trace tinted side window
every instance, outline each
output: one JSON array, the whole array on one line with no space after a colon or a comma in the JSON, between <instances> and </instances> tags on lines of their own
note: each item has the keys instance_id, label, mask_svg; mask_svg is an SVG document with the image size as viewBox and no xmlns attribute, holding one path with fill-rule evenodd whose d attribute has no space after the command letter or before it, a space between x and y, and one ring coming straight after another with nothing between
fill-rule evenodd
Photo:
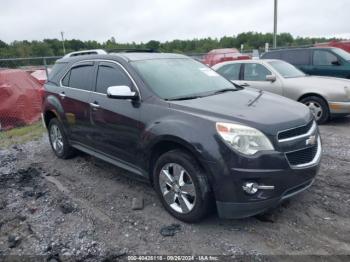
<instances>
[{"instance_id":1,"label":"tinted side window","mask_svg":"<svg viewBox=\"0 0 350 262\"><path fill-rule=\"evenodd\" d=\"M241 64L227 64L229 65L225 65L216 71L225 77L230 80L239 80L239 76L240 72Z\"/></svg>"},{"instance_id":2,"label":"tinted side window","mask_svg":"<svg viewBox=\"0 0 350 262\"><path fill-rule=\"evenodd\" d=\"M267 75L271 75L271 72L263 66L259 64L249 63L248 63L244 65L244 80L249 81L266 81L266 77Z\"/></svg>"},{"instance_id":3,"label":"tinted side window","mask_svg":"<svg viewBox=\"0 0 350 262\"><path fill-rule=\"evenodd\" d=\"M309 55L309 50L287 50L289 51L284 51L282 54L281 59L290 63L294 65L308 65L310 56Z\"/></svg>"},{"instance_id":4,"label":"tinted side window","mask_svg":"<svg viewBox=\"0 0 350 262\"><path fill-rule=\"evenodd\" d=\"M281 59L281 53L279 52L268 52L264 54L263 54L262 58L265 59Z\"/></svg>"},{"instance_id":5,"label":"tinted side window","mask_svg":"<svg viewBox=\"0 0 350 262\"><path fill-rule=\"evenodd\" d=\"M93 73L93 65L83 65L72 68L69 74L70 74L69 81L69 87L85 90L90 90L91 88L91 84L90 77Z\"/></svg>"},{"instance_id":6,"label":"tinted side window","mask_svg":"<svg viewBox=\"0 0 350 262\"><path fill-rule=\"evenodd\" d=\"M326 66L332 65L332 62L338 61L338 58L333 54L327 51L323 50L315 50L313 54L313 64L316 65L328 65Z\"/></svg>"},{"instance_id":7,"label":"tinted side window","mask_svg":"<svg viewBox=\"0 0 350 262\"><path fill-rule=\"evenodd\" d=\"M97 77L96 90L96 92L106 94L107 88L111 86L118 86L125 85L131 87L132 87L132 83L130 79L125 73L122 69L117 66L105 64L103 64L99 66Z\"/></svg>"}]
</instances>

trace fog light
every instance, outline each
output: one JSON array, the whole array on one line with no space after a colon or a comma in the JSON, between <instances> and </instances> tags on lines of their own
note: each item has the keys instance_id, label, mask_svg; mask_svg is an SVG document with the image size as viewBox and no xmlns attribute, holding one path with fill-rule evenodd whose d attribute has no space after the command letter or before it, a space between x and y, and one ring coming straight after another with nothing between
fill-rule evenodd
<instances>
[{"instance_id":1,"label":"fog light","mask_svg":"<svg viewBox=\"0 0 350 262\"><path fill-rule=\"evenodd\" d=\"M255 182L245 182L242 187L245 192L251 195L255 194L258 190L274 190L274 186L262 185L260 185Z\"/></svg>"},{"instance_id":2,"label":"fog light","mask_svg":"<svg viewBox=\"0 0 350 262\"><path fill-rule=\"evenodd\" d=\"M245 182L242 187L245 192L252 195L256 193L258 190L258 184L254 182Z\"/></svg>"}]
</instances>

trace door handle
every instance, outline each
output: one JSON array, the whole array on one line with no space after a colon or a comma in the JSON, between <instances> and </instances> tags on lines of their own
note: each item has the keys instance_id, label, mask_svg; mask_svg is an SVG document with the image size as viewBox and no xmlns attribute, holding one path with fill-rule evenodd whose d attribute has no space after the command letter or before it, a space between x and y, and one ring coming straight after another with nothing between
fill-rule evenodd
<instances>
[{"instance_id":1,"label":"door handle","mask_svg":"<svg viewBox=\"0 0 350 262\"><path fill-rule=\"evenodd\" d=\"M91 103L90 102L90 106L91 106L93 110L98 110L96 109L100 108L100 105L95 102Z\"/></svg>"},{"instance_id":2,"label":"door handle","mask_svg":"<svg viewBox=\"0 0 350 262\"><path fill-rule=\"evenodd\" d=\"M244 83L240 85L243 87L247 87L251 86L247 83Z\"/></svg>"},{"instance_id":3,"label":"door handle","mask_svg":"<svg viewBox=\"0 0 350 262\"><path fill-rule=\"evenodd\" d=\"M63 100L66 96L64 91L63 91L59 94L59 95Z\"/></svg>"}]
</instances>

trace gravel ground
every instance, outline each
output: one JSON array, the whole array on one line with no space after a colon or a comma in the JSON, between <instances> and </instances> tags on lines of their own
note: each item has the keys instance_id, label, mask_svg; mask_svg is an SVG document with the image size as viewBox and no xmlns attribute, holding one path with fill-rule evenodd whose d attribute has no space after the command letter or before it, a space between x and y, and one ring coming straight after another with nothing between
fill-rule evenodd
<instances>
[{"instance_id":1,"label":"gravel ground","mask_svg":"<svg viewBox=\"0 0 350 262\"><path fill-rule=\"evenodd\" d=\"M221 220L214 214L199 224L187 224L176 220L163 209L153 189L147 184L130 179L126 172L94 158L83 154L69 160L60 160L55 157L49 145L46 135L41 139L0 151L0 259L13 255L30 256L39 255L43 258L56 261L72 258L83 261L112 261L118 259L126 259L127 255L219 255L223 254L233 256L248 255L258 258L264 255L350 255L350 118L335 120L326 125L320 127L323 140L324 153L320 172L313 186L308 190L265 215L239 220ZM140 205L144 200L144 209L134 211L132 203Z\"/></svg>"}]
</instances>

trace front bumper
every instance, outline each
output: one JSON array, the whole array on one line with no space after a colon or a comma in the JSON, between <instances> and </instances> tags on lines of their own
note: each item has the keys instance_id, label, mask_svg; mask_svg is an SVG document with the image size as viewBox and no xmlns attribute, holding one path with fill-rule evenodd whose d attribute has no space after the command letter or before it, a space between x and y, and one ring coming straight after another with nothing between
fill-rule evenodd
<instances>
[{"instance_id":1,"label":"front bumper","mask_svg":"<svg viewBox=\"0 0 350 262\"><path fill-rule=\"evenodd\" d=\"M308 188L314 183L314 178L303 183L285 191L281 197L252 202L244 203L225 202L217 201L216 203L219 217L226 219L235 219L248 217L256 215L272 208L277 207L280 203L289 198L302 192Z\"/></svg>"},{"instance_id":2,"label":"front bumper","mask_svg":"<svg viewBox=\"0 0 350 262\"><path fill-rule=\"evenodd\" d=\"M340 115L346 114L350 114L350 102L328 102L330 110L330 113L333 115L342 114Z\"/></svg>"},{"instance_id":3,"label":"front bumper","mask_svg":"<svg viewBox=\"0 0 350 262\"><path fill-rule=\"evenodd\" d=\"M242 218L252 216L275 207L284 200L293 196L303 191L312 185L314 179L318 172L322 155L322 147L320 138L318 136L317 143L317 151L312 161L301 165L292 165L284 153L272 154L274 153L266 154L262 161L262 156L249 161L252 165L248 167L247 163L243 163L243 168L238 168L231 164L233 162L228 159L226 168L222 169L220 164L211 163L211 168L212 172L219 172L222 174L215 181L213 188L216 200L218 213L221 218ZM254 194L248 194L242 187L249 182L253 182L263 187ZM305 137L301 140L305 143Z\"/></svg>"}]
</instances>

